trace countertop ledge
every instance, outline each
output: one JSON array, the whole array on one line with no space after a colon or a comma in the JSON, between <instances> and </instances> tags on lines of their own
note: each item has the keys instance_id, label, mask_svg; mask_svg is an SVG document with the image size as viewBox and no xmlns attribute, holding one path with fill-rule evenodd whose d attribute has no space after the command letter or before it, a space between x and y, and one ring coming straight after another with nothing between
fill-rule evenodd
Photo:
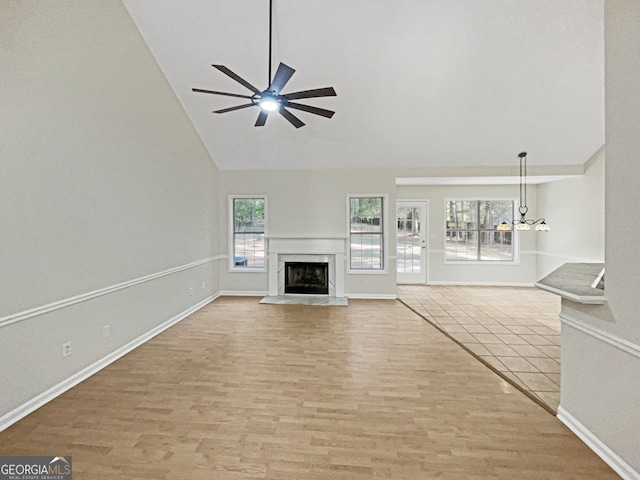
<instances>
[{"instance_id":1,"label":"countertop ledge","mask_svg":"<svg viewBox=\"0 0 640 480\"><path fill-rule=\"evenodd\" d=\"M543 289L567 299L580 303L587 304L603 304L607 302L602 288L592 288L591 286L602 270L604 263L566 263L545 277L535 284L536 287Z\"/></svg>"}]
</instances>

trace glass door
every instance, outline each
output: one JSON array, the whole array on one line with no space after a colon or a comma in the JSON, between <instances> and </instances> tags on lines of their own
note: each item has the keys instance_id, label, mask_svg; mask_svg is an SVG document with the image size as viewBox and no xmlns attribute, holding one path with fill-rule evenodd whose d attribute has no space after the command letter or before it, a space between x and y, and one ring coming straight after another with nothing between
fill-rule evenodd
<instances>
[{"instance_id":1,"label":"glass door","mask_svg":"<svg viewBox=\"0 0 640 480\"><path fill-rule=\"evenodd\" d=\"M396 225L397 265L397 284L426 284L427 280L427 241L427 201L396 201L396 207L397 221Z\"/></svg>"}]
</instances>

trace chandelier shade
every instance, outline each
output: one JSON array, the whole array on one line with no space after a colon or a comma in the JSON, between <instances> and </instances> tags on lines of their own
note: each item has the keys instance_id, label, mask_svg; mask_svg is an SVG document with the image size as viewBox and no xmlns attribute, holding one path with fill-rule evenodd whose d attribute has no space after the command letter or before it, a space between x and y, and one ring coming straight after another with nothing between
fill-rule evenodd
<instances>
[{"instance_id":1,"label":"chandelier shade","mask_svg":"<svg viewBox=\"0 0 640 480\"><path fill-rule=\"evenodd\" d=\"M501 224L496 227L496 230L499 231L511 231L511 225L509 224L505 221L504 220Z\"/></svg>"}]
</instances>

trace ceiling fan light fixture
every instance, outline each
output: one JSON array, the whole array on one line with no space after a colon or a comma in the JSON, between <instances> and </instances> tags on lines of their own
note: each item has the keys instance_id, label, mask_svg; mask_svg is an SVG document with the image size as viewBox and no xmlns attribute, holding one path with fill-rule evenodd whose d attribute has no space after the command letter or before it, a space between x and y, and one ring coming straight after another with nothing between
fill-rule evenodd
<instances>
[{"instance_id":1,"label":"ceiling fan light fixture","mask_svg":"<svg viewBox=\"0 0 640 480\"><path fill-rule=\"evenodd\" d=\"M269 84L266 90L260 90L246 80L235 73L224 65L214 64L212 66L252 92L252 95L247 95L196 88L191 89L195 92L241 98L246 99L249 103L216 110L212 113L220 114L252 107L260 107L260 111L254 126L259 128L264 126L270 112L277 112L296 128L306 125L288 109L298 110L332 119L334 111L299 103L291 100L297 100L321 97L336 96L335 90L331 87L319 88L282 94L281 92L294 73L294 69L280 61L275 76L271 76L272 52L272 9L273 0L269 0L269 39L268 68Z\"/></svg>"},{"instance_id":2,"label":"ceiling fan light fixture","mask_svg":"<svg viewBox=\"0 0 640 480\"><path fill-rule=\"evenodd\" d=\"M261 108L266 111L277 111L280 107L280 102L275 98L271 96L262 96L258 103Z\"/></svg>"}]
</instances>

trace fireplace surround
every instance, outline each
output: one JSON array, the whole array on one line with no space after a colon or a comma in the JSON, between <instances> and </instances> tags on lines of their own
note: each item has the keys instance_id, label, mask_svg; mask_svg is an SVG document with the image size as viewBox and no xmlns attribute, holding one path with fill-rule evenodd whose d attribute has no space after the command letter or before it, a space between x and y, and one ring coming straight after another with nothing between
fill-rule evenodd
<instances>
[{"instance_id":1,"label":"fireplace surround","mask_svg":"<svg viewBox=\"0 0 640 480\"><path fill-rule=\"evenodd\" d=\"M344 298L345 259L346 237L342 236L274 236L268 235L268 247L269 296L285 296L285 263L327 263L328 296Z\"/></svg>"}]
</instances>

